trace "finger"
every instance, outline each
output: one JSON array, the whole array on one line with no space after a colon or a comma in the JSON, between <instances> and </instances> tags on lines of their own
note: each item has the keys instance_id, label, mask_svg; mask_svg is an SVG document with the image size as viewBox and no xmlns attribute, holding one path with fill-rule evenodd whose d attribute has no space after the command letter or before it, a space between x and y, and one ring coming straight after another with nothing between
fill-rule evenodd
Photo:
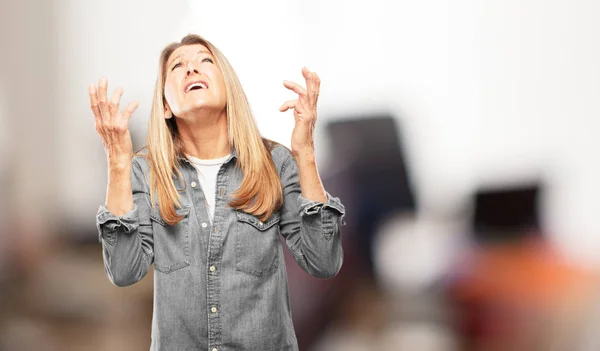
<instances>
[{"instance_id":1,"label":"finger","mask_svg":"<svg viewBox=\"0 0 600 351\"><path fill-rule=\"evenodd\" d=\"M119 104L121 97L123 93L123 89L122 87L118 87L113 93L109 105L110 118L113 118L119 115Z\"/></svg>"},{"instance_id":2,"label":"finger","mask_svg":"<svg viewBox=\"0 0 600 351\"><path fill-rule=\"evenodd\" d=\"M279 110L282 112L284 112L288 110L288 109L292 109L295 108L296 104L297 104L298 100L290 100L288 101L287 101L281 106Z\"/></svg>"},{"instance_id":3,"label":"finger","mask_svg":"<svg viewBox=\"0 0 600 351\"><path fill-rule=\"evenodd\" d=\"M304 95L307 93L306 92L305 88L294 82L286 80L284 80L283 83L285 87L293 91L299 95Z\"/></svg>"},{"instance_id":4,"label":"finger","mask_svg":"<svg viewBox=\"0 0 600 351\"><path fill-rule=\"evenodd\" d=\"M303 67L302 70L302 74L304 78L308 81L310 79L311 75L312 72L306 67Z\"/></svg>"},{"instance_id":5,"label":"finger","mask_svg":"<svg viewBox=\"0 0 600 351\"><path fill-rule=\"evenodd\" d=\"M314 95L312 96L318 97L320 89L320 79L315 71L310 74L312 75L311 82L311 87L310 92Z\"/></svg>"},{"instance_id":6,"label":"finger","mask_svg":"<svg viewBox=\"0 0 600 351\"><path fill-rule=\"evenodd\" d=\"M316 73L315 72L311 72L307 67L303 67L302 70L303 77L304 77L306 81L307 89L308 94L315 95L319 95L320 80Z\"/></svg>"},{"instance_id":7,"label":"finger","mask_svg":"<svg viewBox=\"0 0 600 351\"><path fill-rule=\"evenodd\" d=\"M102 118L105 122L109 120L110 118L110 113L108 108L107 93L107 80L104 76L99 82L98 87L98 91L99 109L101 113L102 117Z\"/></svg>"},{"instance_id":8,"label":"finger","mask_svg":"<svg viewBox=\"0 0 600 351\"><path fill-rule=\"evenodd\" d=\"M102 119L98 104L98 98L96 89L94 85L90 84L88 88L88 90L90 98L90 106L95 118L96 122L96 123L100 123Z\"/></svg>"},{"instance_id":9,"label":"finger","mask_svg":"<svg viewBox=\"0 0 600 351\"><path fill-rule=\"evenodd\" d=\"M130 103L123 113L122 116L122 117L128 121L133 113L137 108L139 105L138 101L133 101L135 102Z\"/></svg>"}]
</instances>

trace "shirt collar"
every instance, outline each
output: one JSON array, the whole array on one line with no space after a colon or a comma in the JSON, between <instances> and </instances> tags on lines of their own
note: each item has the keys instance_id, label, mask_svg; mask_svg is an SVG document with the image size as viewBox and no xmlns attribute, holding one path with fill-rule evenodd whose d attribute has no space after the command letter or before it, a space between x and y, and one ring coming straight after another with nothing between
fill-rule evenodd
<instances>
[{"instance_id":1,"label":"shirt collar","mask_svg":"<svg viewBox=\"0 0 600 351\"><path fill-rule=\"evenodd\" d=\"M235 148L232 148L232 151L228 158L223 162L225 164L231 161L231 159L236 158L237 160L237 152ZM178 158L180 161L184 161L191 164L191 162L183 155L178 156Z\"/></svg>"}]
</instances>

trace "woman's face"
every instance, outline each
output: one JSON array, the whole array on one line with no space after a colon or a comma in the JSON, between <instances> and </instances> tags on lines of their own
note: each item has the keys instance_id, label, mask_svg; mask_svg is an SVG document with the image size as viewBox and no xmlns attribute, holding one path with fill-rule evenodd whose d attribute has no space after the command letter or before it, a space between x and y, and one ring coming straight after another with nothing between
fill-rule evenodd
<instances>
[{"instance_id":1,"label":"woman's face","mask_svg":"<svg viewBox=\"0 0 600 351\"><path fill-rule=\"evenodd\" d=\"M175 116L182 118L193 116L193 113L203 110L208 111L223 111L226 104L226 90L221 71L216 65L214 57L203 44L180 46L168 58L165 68L166 74L164 94L168 107Z\"/></svg>"}]
</instances>

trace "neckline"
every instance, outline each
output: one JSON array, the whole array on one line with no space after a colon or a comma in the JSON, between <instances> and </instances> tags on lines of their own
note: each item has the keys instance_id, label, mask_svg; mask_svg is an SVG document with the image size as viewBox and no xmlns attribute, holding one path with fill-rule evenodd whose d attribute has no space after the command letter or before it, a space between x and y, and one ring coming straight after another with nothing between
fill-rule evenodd
<instances>
[{"instance_id":1,"label":"neckline","mask_svg":"<svg viewBox=\"0 0 600 351\"><path fill-rule=\"evenodd\" d=\"M185 154L185 157L192 163L196 165L209 166L220 165L224 163L231 155L232 154L229 154L223 157L214 159L200 159L187 154Z\"/></svg>"}]
</instances>

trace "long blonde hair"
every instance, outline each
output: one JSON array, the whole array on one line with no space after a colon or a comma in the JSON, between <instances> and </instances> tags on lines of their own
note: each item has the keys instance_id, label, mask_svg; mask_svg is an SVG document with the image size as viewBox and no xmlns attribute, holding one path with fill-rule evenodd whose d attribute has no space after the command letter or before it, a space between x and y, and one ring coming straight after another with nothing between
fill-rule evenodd
<instances>
[{"instance_id":1,"label":"long blonde hair","mask_svg":"<svg viewBox=\"0 0 600 351\"><path fill-rule=\"evenodd\" d=\"M233 194L229 206L257 216L260 220L264 221L280 208L283 200L282 186L270 153L272 143L261 137L257 127L249 104L240 82L233 68L223 54L212 44L200 36L191 34L184 37L179 43L175 42L166 46L160 55L159 70L156 82L148 132L147 146L148 152L145 156L150 164L150 189L151 201L154 206L157 198L160 214L164 221L170 224L176 224L182 217L177 214L175 207L181 207L179 192L184 189L176 189L173 176L184 178L178 169L179 163L178 158L183 156L184 148L174 118L165 119L165 103L164 90L166 75L166 64L170 55L180 46L202 44L209 50L215 59L215 63L222 73L226 89L226 108L229 142L231 148L236 151L238 157L236 167L240 167L243 173L243 178L240 186Z\"/></svg>"}]
</instances>

